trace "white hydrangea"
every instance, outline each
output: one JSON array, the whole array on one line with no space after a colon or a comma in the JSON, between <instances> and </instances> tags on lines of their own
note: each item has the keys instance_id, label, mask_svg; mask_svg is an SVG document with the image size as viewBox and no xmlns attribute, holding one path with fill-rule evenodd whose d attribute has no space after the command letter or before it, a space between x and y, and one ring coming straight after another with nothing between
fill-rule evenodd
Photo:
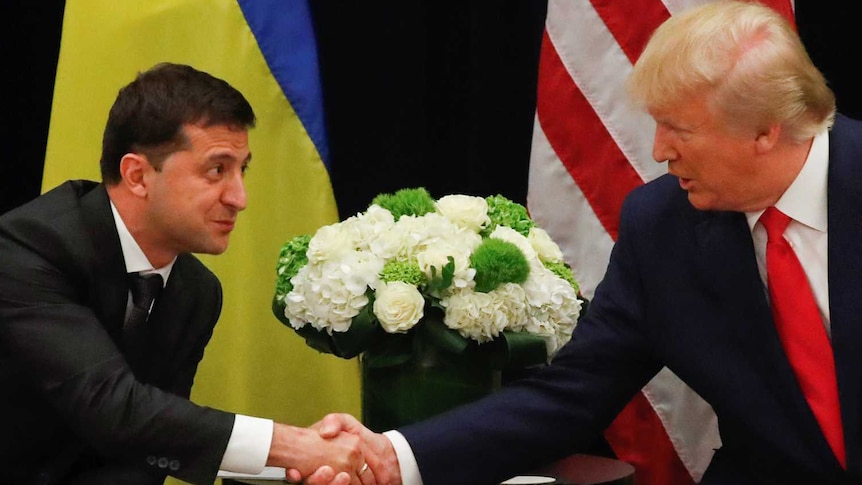
<instances>
[{"instance_id":1,"label":"white hydrangea","mask_svg":"<svg viewBox=\"0 0 862 485\"><path fill-rule=\"evenodd\" d=\"M489 341L498 336L504 330L517 326L527 319L524 289L516 284L508 283L492 291L485 293L469 291L454 291L440 301L445 310L444 323L450 328L456 330L463 336L477 341L481 343Z\"/></svg>"},{"instance_id":2,"label":"white hydrangea","mask_svg":"<svg viewBox=\"0 0 862 485\"><path fill-rule=\"evenodd\" d=\"M324 328L330 333L347 331L353 318L369 303L365 293L367 289L379 286L379 274L386 262L369 251L353 251L342 256L339 260L316 263L310 262L291 279L294 288L285 296L285 314L294 328L300 329L307 323L319 330Z\"/></svg>"},{"instance_id":3,"label":"white hydrangea","mask_svg":"<svg viewBox=\"0 0 862 485\"><path fill-rule=\"evenodd\" d=\"M357 250L370 251L383 258L390 258L396 255L401 244L397 239L390 237L396 223L391 212L375 204L370 206L366 211L348 219L341 224L349 225L352 239L356 241Z\"/></svg>"},{"instance_id":4,"label":"white hydrangea","mask_svg":"<svg viewBox=\"0 0 862 485\"><path fill-rule=\"evenodd\" d=\"M553 355L564 343L568 341L579 317L582 304L573 287L566 281L542 266L532 266L529 277L523 286L528 306L529 320L523 329L529 332L542 335L548 338L548 354Z\"/></svg>"},{"instance_id":5,"label":"white hydrangea","mask_svg":"<svg viewBox=\"0 0 862 485\"><path fill-rule=\"evenodd\" d=\"M506 313L499 308L499 299L495 300L490 293L461 291L452 293L441 300L441 304L445 309L444 323L450 328L456 330L463 336L480 342L487 342L498 336L507 327L508 321Z\"/></svg>"}]
</instances>

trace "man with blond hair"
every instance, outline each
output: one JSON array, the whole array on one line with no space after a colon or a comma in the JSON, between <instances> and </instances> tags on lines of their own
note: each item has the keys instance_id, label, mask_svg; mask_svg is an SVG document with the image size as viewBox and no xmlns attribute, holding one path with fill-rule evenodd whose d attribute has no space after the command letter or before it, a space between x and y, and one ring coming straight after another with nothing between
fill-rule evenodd
<instances>
[{"instance_id":1,"label":"man with blond hair","mask_svg":"<svg viewBox=\"0 0 862 485\"><path fill-rule=\"evenodd\" d=\"M862 297L862 259L855 256L862 244L862 123L835 114L834 96L808 56L792 26L775 11L756 3L719 0L673 16L657 29L633 69L627 87L633 101L656 120L653 159L668 166L668 174L631 192L623 207L618 238L604 278L571 340L540 373L478 402L431 419L380 435L370 432L348 415L328 415L319 426L324 437L342 430L359 434L366 444L368 462L379 483L466 484L494 483L582 450L608 426L623 406L665 365L712 405L718 418L722 443L702 479L701 484L841 484L862 482Z\"/></svg>"}]
</instances>

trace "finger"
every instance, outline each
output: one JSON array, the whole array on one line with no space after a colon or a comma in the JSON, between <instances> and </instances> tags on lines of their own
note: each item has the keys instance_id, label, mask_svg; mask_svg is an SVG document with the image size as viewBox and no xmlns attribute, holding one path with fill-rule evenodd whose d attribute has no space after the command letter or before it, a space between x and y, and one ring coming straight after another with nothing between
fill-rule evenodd
<instances>
[{"instance_id":1,"label":"finger","mask_svg":"<svg viewBox=\"0 0 862 485\"><path fill-rule=\"evenodd\" d=\"M305 479L304 484L309 485L328 485L337 479L335 472L330 466L324 465L319 468Z\"/></svg>"},{"instance_id":2,"label":"finger","mask_svg":"<svg viewBox=\"0 0 862 485\"><path fill-rule=\"evenodd\" d=\"M302 479L302 476L299 470L295 469L287 469L285 473L285 481L292 483L301 483Z\"/></svg>"},{"instance_id":3,"label":"finger","mask_svg":"<svg viewBox=\"0 0 862 485\"><path fill-rule=\"evenodd\" d=\"M343 430L350 431L347 425L349 424L344 416L348 416L350 415L338 414L328 414L320 422L320 426L318 429L320 436L324 438L331 438L336 436Z\"/></svg>"},{"instance_id":4,"label":"finger","mask_svg":"<svg viewBox=\"0 0 862 485\"><path fill-rule=\"evenodd\" d=\"M331 485L351 485L351 476L346 472L341 472L332 480Z\"/></svg>"},{"instance_id":5,"label":"finger","mask_svg":"<svg viewBox=\"0 0 862 485\"><path fill-rule=\"evenodd\" d=\"M373 473L371 468L367 464L358 472L358 476L362 484L363 485L376 485L376 478Z\"/></svg>"}]
</instances>

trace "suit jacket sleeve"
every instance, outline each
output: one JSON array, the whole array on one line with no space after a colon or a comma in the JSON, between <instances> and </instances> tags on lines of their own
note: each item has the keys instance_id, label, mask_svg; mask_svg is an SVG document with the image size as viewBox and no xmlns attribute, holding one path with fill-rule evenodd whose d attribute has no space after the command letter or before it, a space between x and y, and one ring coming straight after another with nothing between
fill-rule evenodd
<instances>
[{"instance_id":1,"label":"suit jacket sleeve","mask_svg":"<svg viewBox=\"0 0 862 485\"><path fill-rule=\"evenodd\" d=\"M588 312L575 329L572 339L538 375L516 383L480 401L419 424L408 426L400 430L413 449L425 485L498 483L514 475L526 473L575 452L586 450L632 397L662 366L651 352L643 323L645 297L637 262L637 226L633 218L624 213L618 243L614 248L607 274L589 306Z\"/></svg>"}]
</instances>

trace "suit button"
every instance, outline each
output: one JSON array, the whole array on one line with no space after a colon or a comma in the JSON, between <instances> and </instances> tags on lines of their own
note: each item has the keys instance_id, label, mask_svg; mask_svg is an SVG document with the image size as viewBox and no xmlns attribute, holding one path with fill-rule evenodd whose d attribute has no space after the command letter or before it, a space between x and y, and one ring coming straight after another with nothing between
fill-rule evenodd
<instances>
[{"instance_id":1,"label":"suit button","mask_svg":"<svg viewBox=\"0 0 862 485\"><path fill-rule=\"evenodd\" d=\"M162 457L158 459L157 463L158 467L164 469L168 467L169 461L166 457Z\"/></svg>"},{"instance_id":2,"label":"suit button","mask_svg":"<svg viewBox=\"0 0 862 485\"><path fill-rule=\"evenodd\" d=\"M179 460L173 459L175 460L170 460L169 465L168 465L170 470L175 471L179 470L180 466L180 464Z\"/></svg>"},{"instance_id":3,"label":"suit button","mask_svg":"<svg viewBox=\"0 0 862 485\"><path fill-rule=\"evenodd\" d=\"M151 456L147 456L146 461L150 466L156 465L157 461L157 459L155 456L149 455Z\"/></svg>"}]
</instances>

